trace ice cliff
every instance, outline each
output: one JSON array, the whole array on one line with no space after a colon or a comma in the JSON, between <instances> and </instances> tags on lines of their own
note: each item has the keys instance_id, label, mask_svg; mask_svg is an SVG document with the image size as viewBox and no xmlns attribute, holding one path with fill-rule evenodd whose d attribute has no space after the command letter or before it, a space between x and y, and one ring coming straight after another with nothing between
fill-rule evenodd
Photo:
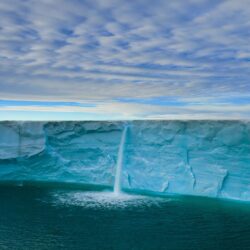
<instances>
[{"instance_id":1,"label":"ice cliff","mask_svg":"<svg viewBox=\"0 0 250 250\"><path fill-rule=\"evenodd\" d=\"M226 198L244 200L250 200L250 122L238 121L131 121L126 123L127 129L124 151L121 183L123 189L147 191L162 193L172 193ZM0 122L0 181L50 181L69 182L113 186L118 149L125 122L89 122Z\"/></svg>"}]
</instances>

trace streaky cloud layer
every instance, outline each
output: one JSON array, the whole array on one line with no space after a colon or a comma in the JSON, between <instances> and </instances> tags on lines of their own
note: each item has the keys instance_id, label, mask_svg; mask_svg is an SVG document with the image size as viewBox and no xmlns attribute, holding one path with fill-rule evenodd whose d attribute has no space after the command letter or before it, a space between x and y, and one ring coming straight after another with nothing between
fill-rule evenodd
<instances>
[{"instance_id":1,"label":"streaky cloud layer","mask_svg":"<svg viewBox=\"0 0 250 250\"><path fill-rule=\"evenodd\" d=\"M250 85L249 81L250 69L250 6L248 0L209 1L185 0L169 1L158 0L154 1L144 0L129 1L119 0L71 0L38 1L30 0L21 1L13 0L2 0L0 4L1 21L0 26L0 119L58 119L192 119L248 119L250 114Z\"/></svg>"}]
</instances>

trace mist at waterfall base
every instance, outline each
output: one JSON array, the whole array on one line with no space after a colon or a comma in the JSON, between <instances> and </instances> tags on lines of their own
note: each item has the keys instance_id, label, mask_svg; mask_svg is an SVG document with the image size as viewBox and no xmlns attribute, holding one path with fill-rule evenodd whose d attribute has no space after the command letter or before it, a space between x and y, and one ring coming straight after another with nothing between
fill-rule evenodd
<instances>
[{"instance_id":1,"label":"mist at waterfall base","mask_svg":"<svg viewBox=\"0 0 250 250\"><path fill-rule=\"evenodd\" d=\"M164 122L134 123L132 127L116 122L25 123L19 124L6 122L0 125L0 249L115 249L153 250L158 249L191 249L250 249L250 240L249 167L249 123L235 122L210 122L194 123ZM231 131L235 131L229 139L224 137ZM216 199L210 197L223 198Z\"/></svg>"}]
</instances>

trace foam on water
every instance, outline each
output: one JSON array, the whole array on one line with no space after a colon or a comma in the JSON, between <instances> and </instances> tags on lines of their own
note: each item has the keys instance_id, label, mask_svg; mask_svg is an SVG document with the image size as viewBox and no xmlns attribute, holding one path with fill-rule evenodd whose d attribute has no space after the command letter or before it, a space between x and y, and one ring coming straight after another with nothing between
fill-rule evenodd
<instances>
[{"instance_id":1,"label":"foam on water","mask_svg":"<svg viewBox=\"0 0 250 250\"><path fill-rule=\"evenodd\" d=\"M54 205L79 206L87 208L115 209L119 209L133 207L143 207L158 206L164 202L168 202L173 199L171 198L150 197L139 195L132 195L121 193L118 195L113 192L102 192L90 191L86 192L78 191L58 191L51 194L52 198L52 202Z\"/></svg>"}]
</instances>

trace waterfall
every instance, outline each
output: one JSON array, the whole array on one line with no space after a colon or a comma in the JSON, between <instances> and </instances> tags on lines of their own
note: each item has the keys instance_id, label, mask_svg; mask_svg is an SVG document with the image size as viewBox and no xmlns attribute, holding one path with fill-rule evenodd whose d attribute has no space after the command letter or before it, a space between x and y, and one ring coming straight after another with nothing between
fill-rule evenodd
<instances>
[{"instance_id":1,"label":"waterfall","mask_svg":"<svg viewBox=\"0 0 250 250\"><path fill-rule=\"evenodd\" d=\"M119 194L121 191L121 180L122 172L123 156L124 146L126 138L127 128L127 126L125 126L123 130L121 139L119 147L117 163L116 168L115 179L114 188L114 192L115 194Z\"/></svg>"}]
</instances>

